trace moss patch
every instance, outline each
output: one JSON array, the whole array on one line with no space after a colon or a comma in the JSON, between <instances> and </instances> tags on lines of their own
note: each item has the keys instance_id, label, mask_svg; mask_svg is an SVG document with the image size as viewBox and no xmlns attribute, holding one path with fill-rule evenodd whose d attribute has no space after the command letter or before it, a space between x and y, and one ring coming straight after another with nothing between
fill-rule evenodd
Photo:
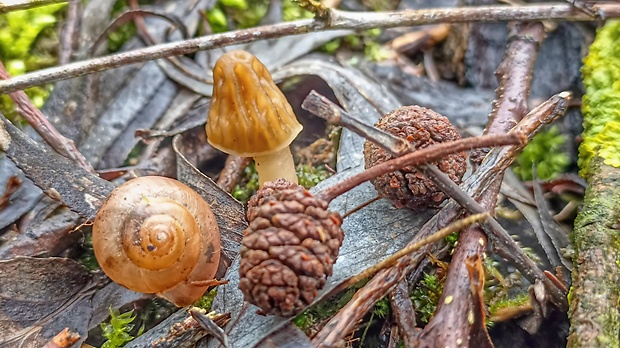
<instances>
[{"instance_id":1,"label":"moss patch","mask_svg":"<svg viewBox=\"0 0 620 348\"><path fill-rule=\"evenodd\" d=\"M582 69L583 80L586 91L582 105L582 112L584 116L584 124L583 142L579 149L579 157L580 175L587 179L592 172L589 163L596 155L604 158L604 164L615 167L620 169L620 43L620 21L610 21L599 30L588 55L584 60L584 65Z\"/></svg>"}]
</instances>

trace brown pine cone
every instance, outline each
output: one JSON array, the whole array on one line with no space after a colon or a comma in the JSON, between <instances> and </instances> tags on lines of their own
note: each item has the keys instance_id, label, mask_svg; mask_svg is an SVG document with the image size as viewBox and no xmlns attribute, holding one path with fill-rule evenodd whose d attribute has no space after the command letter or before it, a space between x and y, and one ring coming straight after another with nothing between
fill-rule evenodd
<instances>
[{"instance_id":1,"label":"brown pine cone","mask_svg":"<svg viewBox=\"0 0 620 348\"><path fill-rule=\"evenodd\" d=\"M418 106L404 106L383 116L375 126L394 135L407 140L417 149L443 142L461 139L459 133L447 118L431 110ZM409 166L398 171L382 175L371 181L380 195L391 202L398 208L406 207L413 210L421 210L439 206L447 196L428 178L413 166ZM449 155L434 163L442 171L447 174L458 185L467 168L465 151L457 154ZM367 140L364 149L365 164L366 168L382 163L393 158L390 154Z\"/></svg>"},{"instance_id":2,"label":"brown pine cone","mask_svg":"<svg viewBox=\"0 0 620 348\"><path fill-rule=\"evenodd\" d=\"M260 203L249 216L249 227L245 230L241 248L240 279L239 287L244 294L245 300L260 307L263 314L285 316L293 316L311 303L325 284L327 277L332 274L332 267L336 260L345 234L341 228L342 219L339 214L327 210L328 203L314 197L307 191L302 189L274 190L271 194L263 195Z\"/></svg>"},{"instance_id":3,"label":"brown pine cone","mask_svg":"<svg viewBox=\"0 0 620 348\"><path fill-rule=\"evenodd\" d=\"M263 203L266 197L272 195L274 192L287 189L304 190L306 189L302 186L282 178L280 178L273 181L269 181L264 183L262 187L251 197L247 204L247 208L246 215L248 221L252 221L255 214L255 209Z\"/></svg>"}]
</instances>

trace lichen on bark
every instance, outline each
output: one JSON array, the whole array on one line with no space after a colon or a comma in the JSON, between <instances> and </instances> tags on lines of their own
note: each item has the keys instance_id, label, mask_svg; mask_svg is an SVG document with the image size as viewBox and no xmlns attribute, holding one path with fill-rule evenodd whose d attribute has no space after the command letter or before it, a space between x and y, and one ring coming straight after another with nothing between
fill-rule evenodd
<instances>
[{"instance_id":1,"label":"lichen on bark","mask_svg":"<svg viewBox=\"0 0 620 348\"><path fill-rule=\"evenodd\" d=\"M590 48L588 56L584 60L584 65L582 69L583 81L587 93L583 96L582 110L584 117L584 126L583 141L579 150L579 158L580 174L587 178L590 173L590 160L597 155L603 158L605 164L618 168L620 167L620 109L620 21L610 21L598 31L596 38Z\"/></svg>"},{"instance_id":2,"label":"lichen on bark","mask_svg":"<svg viewBox=\"0 0 620 348\"><path fill-rule=\"evenodd\" d=\"M588 186L582 208L575 222L573 237L575 251L574 266L572 277L573 283L569 297L570 307L569 313L571 324L568 347L620 347L620 171L620 43L620 21L610 21L599 31L587 57L582 70L586 94L583 99L584 130L579 161L580 173L587 181Z\"/></svg>"}]
</instances>

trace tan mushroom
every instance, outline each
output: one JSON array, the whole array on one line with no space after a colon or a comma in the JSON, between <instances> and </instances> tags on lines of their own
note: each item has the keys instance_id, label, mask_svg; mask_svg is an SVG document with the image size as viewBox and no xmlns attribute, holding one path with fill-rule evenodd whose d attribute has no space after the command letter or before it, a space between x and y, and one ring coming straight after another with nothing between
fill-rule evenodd
<instances>
[{"instance_id":1,"label":"tan mushroom","mask_svg":"<svg viewBox=\"0 0 620 348\"><path fill-rule=\"evenodd\" d=\"M228 154L253 158L259 175L259 184L281 178L297 183L297 179L293 160L289 145L303 128L297 120L289 103L274 82L266 67L253 55L244 51L232 51L223 55L216 63L214 69L214 88L206 128L209 143L216 148Z\"/></svg>"}]
</instances>

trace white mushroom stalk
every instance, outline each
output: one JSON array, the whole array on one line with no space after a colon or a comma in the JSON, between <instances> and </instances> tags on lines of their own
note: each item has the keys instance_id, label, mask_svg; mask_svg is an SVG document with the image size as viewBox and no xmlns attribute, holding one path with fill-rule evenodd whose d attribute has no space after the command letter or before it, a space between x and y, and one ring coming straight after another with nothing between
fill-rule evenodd
<instances>
[{"instance_id":1,"label":"white mushroom stalk","mask_svg":"<svg viewBox=\"0 0 620 348\"><path fill-rule=\"evenodd\" d=\"M259 181L261 188L264 182L273 181L279 178L283 178L294 183L298 183L298 181L295 169L293 158L288 146L280 150L270 154L261 156L257 156L253 158L255 162L255 167L259 176Z\"/></svg>"}]
</instances>

